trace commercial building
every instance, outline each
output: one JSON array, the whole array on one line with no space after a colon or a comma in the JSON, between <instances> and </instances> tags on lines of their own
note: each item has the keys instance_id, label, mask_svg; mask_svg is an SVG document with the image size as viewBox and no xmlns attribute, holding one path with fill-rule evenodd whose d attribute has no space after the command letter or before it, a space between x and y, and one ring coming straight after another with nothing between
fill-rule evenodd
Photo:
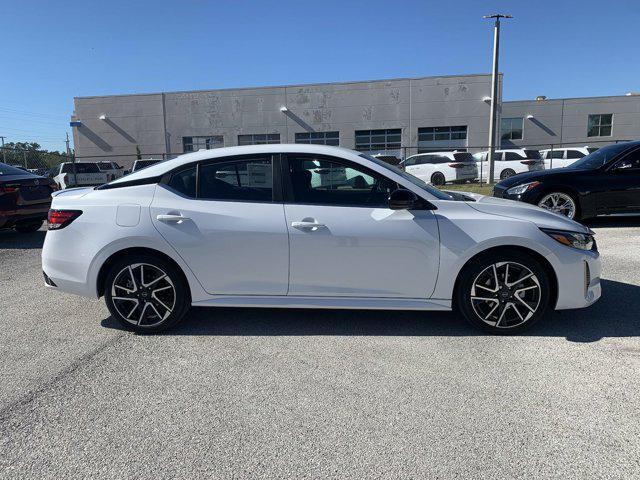
<instances>
[{"instance_id":1,"label":"commercial building","mask_svg":"<svg viewBox=\"0 0 640 480\"><path fill-rule=\"evenodd\" d=\"M480 150L487 146L490 103L490 74L478 74L290 86L159 93L75 98L75 110L72 118L75 150L78 157L100 159L108 157L128 166L137 158L165 158L203 148L266 143L313 143L342 146L368 152L403 157L420 151L457 149ZM566 144L584 145L640 138L640 96L503 102L501 106L499 132L502 145L544 146Z\"/></svg>"}]
</instances>

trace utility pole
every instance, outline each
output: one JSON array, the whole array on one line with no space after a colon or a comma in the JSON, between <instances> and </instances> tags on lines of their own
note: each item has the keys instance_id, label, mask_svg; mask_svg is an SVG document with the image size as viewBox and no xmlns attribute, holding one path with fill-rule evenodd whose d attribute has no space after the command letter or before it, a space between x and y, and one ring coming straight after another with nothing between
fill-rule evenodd
<instances>
[{"instance_id":1,"label":"utility pole","mask_svg":"<svg viewBox=\"0 0 640 480\"><path fill-rule=\"evenodd\" d=\"M485 15L483 18L488 19L490 18L495 19L494 28L493 68L492 70L491 97L491 106L489 132L489 148L488 155L489 169L487 182L490 186L494 181L494 160L496 132L498 82L499 49L500 27L500 19L503 18L507 19L514 18L510 15L500 14Z\"/></svg>"},{"instance_id":2,"label":"utility pole","mask_svg":"<svg viewBox=\"0 0 640 480\"><path fill-rule=\"evenodd\" d=\"M6 159L5 144L4 142L5 138L4 136L0 136L0 138L2 142L2 149L3 163L6 163Z\"/></svg>"},{"instance_id":3,"label":"utility pole","mask_svg":"<svg viewBox=\"0 0 640 480\"><path fill-rule=\"evenodd\" d=\"M67 159L68 161L71 157L69 144L70 140L69 139L68 132L66 132L66 139L65 141L66 145L66 149ZM74 186L78 186L76 184L77 174L76 169L75 156L72 161L72 165L73 177Z\"/></svg>"}]
</instances>

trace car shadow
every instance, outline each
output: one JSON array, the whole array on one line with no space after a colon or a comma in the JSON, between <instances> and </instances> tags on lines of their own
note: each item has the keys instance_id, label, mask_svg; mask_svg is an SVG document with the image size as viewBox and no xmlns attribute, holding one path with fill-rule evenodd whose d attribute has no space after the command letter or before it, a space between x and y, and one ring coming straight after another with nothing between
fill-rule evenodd
<instances>
[{"instance_id":1,"label":"car shadow","mask_svg":"<svg viewBox=\"0 0 640 480\"><path fill-rule=\"evenodd\" d=\"M43 245L44 239L46 234L46 230L42 229L32 233L20 233L13 230L0 230L0 249L41 249Z\"/></svg>"},{"instance_id":2,"label":"car shadow","mask_svg":"<svg viewBox=\"0 0 640 480\"><path fill-rule=\"evenodd\" d=\"M482 336L488 335L467 324L462 317L452 312L385 311L353 310L262 309L258 308L200 308L192 309L182 323L159 335L262 336ZM603 296L596 304L584 309L552 312L521 336L532 336L563 337L572 342L594 342L606 337L629 337L640 336L640 286L607 280L602 280ZM101 321L104 328L123 329L117 321L109 317Z\"/></svg>"},{"instance_id":3,"label":"car shadow","mask_svg":"<svg viewBox=\"0 0 640 480\"><path fill-rule=\"evenodd\" d=\"M591 228L627 228L640 227L640 215L621 215L617 216L602 216L584 220L583 224Z\"/></svg>"}]
</instances>

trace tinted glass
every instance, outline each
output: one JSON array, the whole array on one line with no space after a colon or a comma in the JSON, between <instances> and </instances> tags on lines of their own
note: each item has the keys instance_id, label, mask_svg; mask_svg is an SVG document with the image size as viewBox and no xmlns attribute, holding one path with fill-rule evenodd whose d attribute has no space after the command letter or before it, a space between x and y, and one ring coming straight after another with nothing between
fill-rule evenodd
<instances>
[{"instance_id":1,"label":"tinted glass","mask_svg":"<svg viewBox=\"0 0 640 480\"><path fill-rule=\"evenodd\" d=\"M577 159L581 158L585 156L585 154L580 151L576 150L567 150L567 153L566 158L569 159Z\"/></svg>"},{"instance_id":2,"label":"tinted glass","mask_svg":"<svg viewBox=\"0 0 640 480\"><path fill-rule=\"evenodd\" d=\"M259 156L251 159L244 159L233 162L207 164L200 166L199 191L198 198L216 200L239 201L272 201L273 183L272 164L270 158Z\"/></svg>"},{"instance_id":3,"label":"tinted glass","mask_svg":"<svg viewBox=\"0 0 640 480\"><path fill-rule=\"evenodd\" d=\"M377 173L365 168L336 160L309 156L289 156L289 162L291 181L293 187L294 199L297 203L344 206L366 206L376 208L387 208L389 194L397 188L396 183Z\"/></svg>"},{"instance_id":4,"label":"tinted glass","mask_svg":"<svg viewBox=\"0 0 640 480\"><path fill-rule=\"evenodd\" d=\"M22 170L8 165L3 163L0 163L0 175L24 175L25 171Z\"/></svg>"},{"instance_id":5,"label":"tinted glass","mask_svg":"<svg viewBox=\"0 0 640 480\"><path fill-rule=\"evenodd\" d=\"M173 174L168 184L168 186L186 196L193 198L196 196L196 168L195 166Z\"/></svg>"},{"instance_id":6,"label":"tinted glass","mask_svg":"<svg viewBox=\"0 0 640 480\"><path fill-rule=\"evenodd\" d=\"M457 162L474 162L474 159L472 154L467 152L461 152L459 153L455 153L453 154L454 158Z\"/></svg>"},{"instance_id":7,"label":"tinted glass","mask_svg":"<svg viewBox=\"0 0 640 480\"><path fill-rule=\"evenodd\" d=\"M515 152L504 152L504 160L507 161L511 161L522 160L523 158L522 156Z\"/></svg>"},{"instance_id":8,"label":"tinted glass","mask_svg":"<svg viewBox=\"0 0 640 480\"><path fill-rule=\"evenodd\" d=\"M94 173L100 173L97 163L75 163L75 171L77 174ZM61 173L72 173L74 172L72 163L64 163Z\"/></svg>"},{"instance_id":9,"label":"tinted glass","mask_svg":"<svg viewBox=\"0 0 640 480\"><path fill-rule=\"evenodd\" d=\"M552 153L552 157L550 158L557 159L562 159L564 156L564 151L560 150L554 150Z\"/></svg>"},{"instance_id":10,"label":"tinted glass","mask_svg":"<svg viewBox=\"0 0 640 480\"><path fill-rule=\"evenodd\" d=\"M525 149L524 152L527 159L542 159L538 150L533 150Z\"/></svg>"},{"instance_id":11,"label":"tinted glass","mask_svg":"<svg viewBox=\"0 0 640 480\"><path fill-rule=\"evenodd\" d=\"M640 169L640 152L634 152L623 159L617 163L615 167L621 171L632 170L635 172Z\"/></svg>"},{"instance_id":12,"label":"tinted glass","mask_svg":"<svg viewBox=\"0 0 640 480\"><path fill-rule=\"evenodd\" d=\"M620 143L601 148L595 152L585 156L570 165L569 168L584 169L596 169L601 167L626 150L634 147L638 145L631 145L624 143Z\"/></svg>"}]
</instances>

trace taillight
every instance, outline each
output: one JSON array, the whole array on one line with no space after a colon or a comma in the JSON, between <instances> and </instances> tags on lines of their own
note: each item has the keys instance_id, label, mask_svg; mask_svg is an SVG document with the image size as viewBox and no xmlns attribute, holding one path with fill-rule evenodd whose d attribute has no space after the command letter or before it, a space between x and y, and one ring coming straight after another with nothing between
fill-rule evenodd
<instances>
[{"instance_id":1,"label":"taillight","mask_svg":"<svg viewBox=\"0 0 640 480\"><path fill-rule=\"evenodd\" d=\"M447 165L453 168L463 168L464 166L464 164L460 163L451 163Z\"/></svg>"},{"instance_id":2,"label":"taillight","mask_svg":"<svg viewBox=\"0 0 640 480\"><path fill-rule=\"evenodd\" d=\"M83 213L79 210L60 210L50 209L48 213L48 230L57 230L66 227Z\"/></svg>"},{"instance_id":3,"label":"taillight","mask_svg":"<svg viewBox=\"0 0 640 480\"><path fill-rule=\"evenodd\" d=\"M525 165L534 165L538 163L538 161L536 160L524 160L519 163L521 163Z\"/></svg>"},{"instance_id":4,"label":"taillight","mask_svg":"<svg viewBox=\"0 0 640 480\"><path fill-rule=\"evenodd\" d=\"M17 185L0 185L0 193L14 193L18 191L19 190L19 186Z\"/></svg>"}]
</instances>

